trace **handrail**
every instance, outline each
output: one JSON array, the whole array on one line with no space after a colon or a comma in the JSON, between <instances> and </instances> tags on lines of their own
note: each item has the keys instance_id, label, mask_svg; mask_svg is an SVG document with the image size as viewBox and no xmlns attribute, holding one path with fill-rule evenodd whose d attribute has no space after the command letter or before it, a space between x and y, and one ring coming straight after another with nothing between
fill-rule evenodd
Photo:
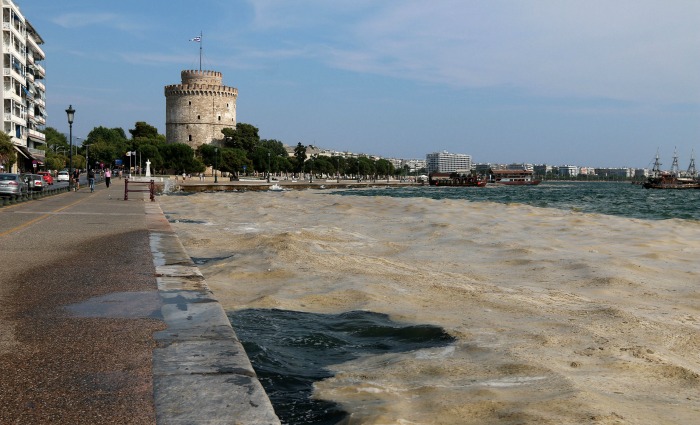
<instances>
[{"instance_id":1,"label":"handrail","mask_svg":"<svg viewBox=\"0 0 700 425\"><path fill-rule=\"evenodd\" d=\"M155 202L155 184L154 180L146 181L132 181L131 182L129 178L125 178L125 183L124 200L127 201L129 192L150 192L150 198L151 202ZM141 184L141 185L145 184L149 185L147 189L130 189L129 187L130 183L132 185L137 184Z\"/></svg>"}]
</instances>

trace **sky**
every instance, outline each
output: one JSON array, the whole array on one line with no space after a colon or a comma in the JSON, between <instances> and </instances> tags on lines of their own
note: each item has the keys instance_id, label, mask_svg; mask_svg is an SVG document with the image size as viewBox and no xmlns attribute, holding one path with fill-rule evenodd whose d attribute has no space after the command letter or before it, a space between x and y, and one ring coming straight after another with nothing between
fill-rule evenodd
<instances>
[{"instance_id":1,"label":"sky","mask_svg":"<svg viewBox=\"0 0 700 425\"><path fill-rule=\"evenodd\" d=\"M180 84L180 70L198 69L202 46L202 69L221 71L225 85L238 88L237 121L259 127L261 138L388 157L424 159L427 153L442 151L469 154L476 163L526 163L604 167L651 167L657 150L666 169L677 150L682 169L687 167L692 153L700 153L700 0L354 0L161 0L14 0L44 40L48 125L68 134L65 110L70 104L76 109L73 137L85 137L95 126L120 127L127 131L143 120L165 134L165 85ZM202 33L202 44L189 40Z\"/></svg>"}]
</instances>

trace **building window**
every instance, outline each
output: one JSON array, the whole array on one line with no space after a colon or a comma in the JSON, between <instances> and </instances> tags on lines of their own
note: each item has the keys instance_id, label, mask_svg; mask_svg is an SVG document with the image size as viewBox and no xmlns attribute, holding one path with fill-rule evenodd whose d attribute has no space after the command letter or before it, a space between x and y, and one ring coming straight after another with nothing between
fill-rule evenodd
<instances>
[{"instance_id":1,"label":"building window","mask_svg":"<svg viewBox=\"0 0 700 425\"><path fill-rule=\"evenodd\" d=\"M197 117L198 120L202 118L201 117L199 114Z\"/></svg>"},{"instance_id":2,"label":"building window","mask_svg":"<svg viewBox=\"0 0 700 425\"><path fill-rule=\"evenodd\" d=\"M188 104L188 106L191 106L191 101L189 101Z\"/></svg>"},{"instance_id":3,"label":"building window","mask_svg":"<svg viewBox=\"0 0 700 425\"><path fill-rule=\"evenodd\" d=\"M221 116L218 116L218 121L221 121Z\"/></svg>"},{"instance_id":4,"label":"building window","mask_svg":"<svg viewBox=\"0 0 700 425\"><path fill-rule=\"evenodd\" d=\"M192 139L192 135L189 135L188 137L188 141L190 141L191 143Z\"/></svg>"}]
</instances>

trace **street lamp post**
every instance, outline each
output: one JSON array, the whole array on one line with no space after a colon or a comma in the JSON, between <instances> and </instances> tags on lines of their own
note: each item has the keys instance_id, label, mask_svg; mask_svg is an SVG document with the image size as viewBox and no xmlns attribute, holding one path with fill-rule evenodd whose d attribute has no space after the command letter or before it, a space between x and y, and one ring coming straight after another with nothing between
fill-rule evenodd
<instances>
[{"instance_id":1,"label":"street lamp post","mask_svg":"<svg viewBox=\"0 0 700 425\"><path fill-rule=\"evenodd\" d=\"M217 183L218 183L218 175L217 171L218 165L218 147L215 147L215 157L214 182Z\"/></svg>"},{"instance_id":2,"label":"street lamp post","mask_svg":"<svg viewBox=\"0 0 700 425\"><path fill-rule=\"evenodd\" d=\"M267 152L268 159L267 181L269 183L271 182L271 178L270 173L271 172L270 165L270 152Z\"/></svg>"},{"instance_id":3,"label":"street lamp post","mask_svg":"<svg viewBox=\"0 0 700 425\"><path fill-rule=\"evenodd\" d=\"M72 105L69 105L69 108L64 111L67 113L67 118L69 125L69 141L70 145L69 162L69 190L72 189L72 184L73 166L72 143L73 143L72 136L72 125L74 121L74 117L75 111L72 107Z\"/></svg>"},{"instance_id":4,"label":"street lamp post","mask_svg":"<svg viewBox=\"0 0 700 425\"><path fill-rule=\"evenodd\" d=\"M83 145L86 149L86 170L88 170L90 169L89 162L89 148L90 144L83 144Z\"/></svg>"}]
</instances>

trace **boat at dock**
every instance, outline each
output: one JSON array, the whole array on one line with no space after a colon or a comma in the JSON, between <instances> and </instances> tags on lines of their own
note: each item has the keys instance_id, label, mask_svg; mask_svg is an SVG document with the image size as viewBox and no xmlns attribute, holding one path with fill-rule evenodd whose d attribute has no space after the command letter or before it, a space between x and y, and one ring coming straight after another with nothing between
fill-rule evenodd
<instances>
[{"instance_id":1,"label":"boat at dock","mask_svg":"<svg viewBox=\"0 0 700 425\"><path fill-rule=\"evenodd\" d=\"M452 172L450 173L446 172L442 173L439 172L429 173L428 180L430 186L448 186L471 187L484 187L487 183L485 179L481 177L467 173Z\"/></svg>"},{"instance_id":2,"label":"boat at dock","mask_svg":"<svg viewBox=\"0 0 700 425\"><path fill-rule=\"evenodd\" d=\"M642 185L645 189L673 189L677 190L690 189L700 189L700 182L695 167L694 154L691 154L691 160L687 172L681 173L678 168L678 155L674 152L673 162L671 171L662 171L658 151L652 169L652 173Z\"/></svg>"},{"instance_id":3,"label":"boat at dock","mask_svg":"<svg viewBox=\"0 0 700 425\"><path fill-rule=\"evenodd\" d=\"M522 169L520 170L491 170L491 182L495 184L508 185L538 185L542 180L535 179L533 171Z\"/></svg>"}]
</instances>

